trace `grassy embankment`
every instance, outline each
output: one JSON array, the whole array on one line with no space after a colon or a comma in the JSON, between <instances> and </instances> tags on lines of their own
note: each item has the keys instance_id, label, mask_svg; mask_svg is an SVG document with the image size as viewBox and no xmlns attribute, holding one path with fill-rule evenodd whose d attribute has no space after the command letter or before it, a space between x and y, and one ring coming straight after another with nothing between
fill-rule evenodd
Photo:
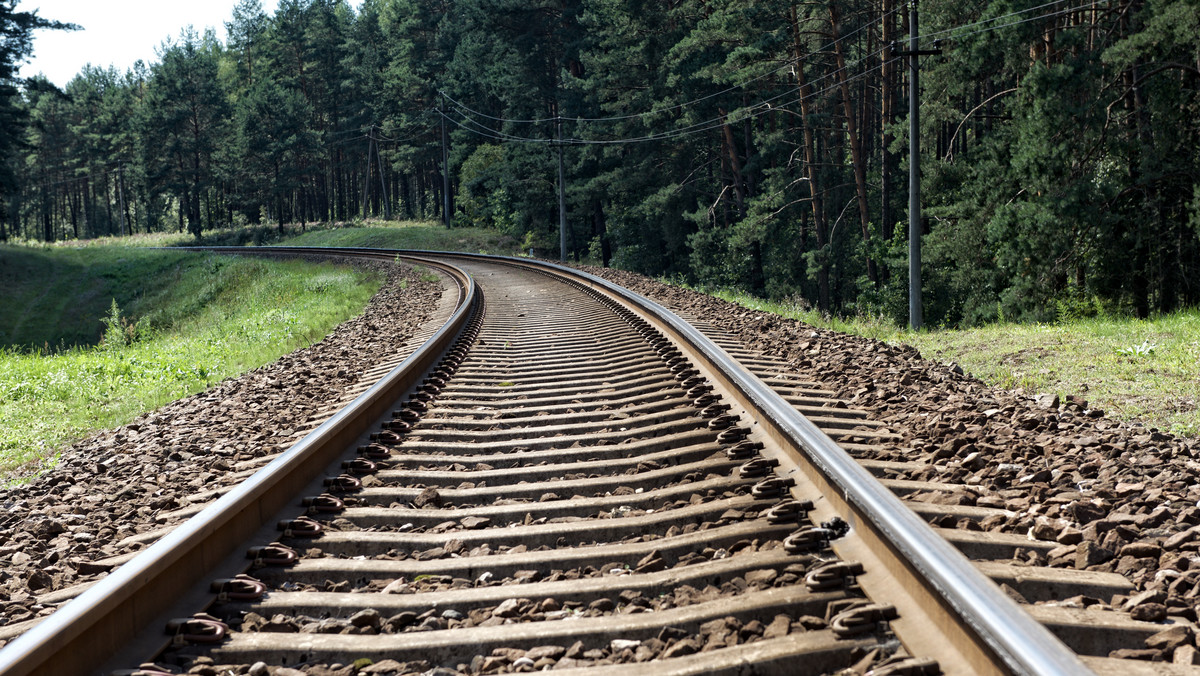
<instances>
[{"instance_id":1,"label":"grassy embankment","mask_svg":"<svg viewBox=\"0 0 1200 676\"><path fill-rule=\"evenodd\" d=\"M1185 311L1148 320L1120 318L1085 319L1050 325L995 324L966 330L932 330L913 333L882 321L825 319L817 312L783 304L770 303L741 294L718 291L718 296L742 305L791 317L814 325L917 348L925 358L956 363L985 382L1006 389L1020 388L1029 394L1050 393L1081 396L1116 420L1139 420L1149 426L1194 438L1200 433L1200 310Z\"/></svg>"},{"instance_id":2,"label":"grassy embankment","mask_svg":"<svg viewBox=\"0 0 1200 676\"><path fill-rule=\"evenodd\" d=\"M0 477L46 464L60 447L95 430L120 425L145 412L271 361L281 355L317 341L339 323L357 314L378 287L380 278L326 265L270 262L137 250L146 247L190 246L198 243L187 233L158 233L58 245L0 247L0 286L5 290L0 306ZM351 246L514 253L513 240L492 231L473 228L445 229L435 224L402 222L355 228L254 226L206 233L199 245L292 244L314 246ZM119 314L111 315L114 300Z\"/></svg>"},{"instance_id":3,"label":"grassy embankment","mask_svg":"<svg viewBox=\"0 0 1200 676\"><path fill-rule=\"evenodd\" d=\"M69 246L158 247L278 245L363 247L457 251L511 255L517 252L518 244L511 238L496 231L473 227L448 229L432 221L371 222L355 226L335 226L311 224L304 228L294 225L285 226L282 231L275 225L249 226L204 232L200 241L188 233L158 233L128 237L112 237L73 243Z\"/></svg>"},{"instance_id":4,"label":"grassy embankment","mask_svg":"<svg viewBox=\"0 0 1200 676\"><path fill-rule=\"evenodd\" d=\"M0 247L0 279L5 297L0 304L0 476L46 464L60 447L94 430L120 425L144 412L261 365L322 338L335 325L357 314L378 288L381 277L346 268L297 262L283 263L106 246L68 247Z\"/></svg>"},{"instance_id":5,"label":"grassy embankment","mask_svg":"<svg viewBox=\"0 0 1200 676\"><path fill-rule=\"evenodd\" d=\"M453 251L510 255L515 253L518 245L514 240L495 231L478 228L461 228L447 229L439 225L427 223L402 222L394 224L369 225L364 227L312 230L279 243L287 245L411 249L441 251Z\"/></svg>"}]
</instances>

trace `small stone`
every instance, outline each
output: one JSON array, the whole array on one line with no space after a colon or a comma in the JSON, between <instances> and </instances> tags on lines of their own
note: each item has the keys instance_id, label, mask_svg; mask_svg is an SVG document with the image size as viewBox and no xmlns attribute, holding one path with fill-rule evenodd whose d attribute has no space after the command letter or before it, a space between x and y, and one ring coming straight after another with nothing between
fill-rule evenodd
<instances>
[{"instance_id":1,"label":"small stone","mask_svg":"<svg viewBox=\"0 0 1200 676\"><path fill-rule=\"evenodd\" d=\"M508 599L499 604L492 612L492 616L497 617L506 618L515 617L520 614L519 609L523 599Z\"/></svg>"},{"instance_id":2,"label":"small stone","mask_svg":"<svg viewBox=\"0 0 1200 676\"><path fill-rule=\"evenodd\" d=\"M1162 652L1158 650L1148 649L1118 649L1110 652L1108 656L1114 659L1120 659L1150 661L1155 661L1161 658Z\"/></svg>"},{"instance_id":3,"label":"small stone","mask_svg":"<svg viewBox=\"0 0 1200 676\"><path fill-rule=\"evenodd\" d=\"M1178 665L1194 666L1200 664L1200 654L1195 647L1188 645L1184 645L1176 648L1172 657L1172 663Z\"/></svg>"},{"instance_id":4,"label":"small stone","mask_svg":"<svg viewBox=\"0 0 1200 676\"><path fill-rule=\"evenodd\" d=\"M382 618L380 614L377 610L368 608L358 612L351 616L348 620L351 625L357 627L369 627L378 628L382 622Z\"/></svg>"},{"instance_id":5,"label":"small stone","mask_svg":"<svg viewBox=\"0 0 1200 676\"><path fill-rule=\"evenodd\" d=\"M766 626L762 634L764 639L769 639L776 638L788 635L790 631L791 621L790 617L781 614L776 616L770 624Z\"/></svg>"},{"instance_id":6,"label":"small stone","mask_svg":"<svg viewBox=\"0 0 1200 676\"><path fill-rule=\"evenodd\" d=\"M1160 603L1145 603L1132 608L1131 617L1136 620L1147 622L1159 622L1165 619L1167 615L1167 607Z\"/></svg>"},{"instance_id":7,"label":"small stone","mask_svg":"<svg viewBox=\"0 0 1200 676\"><path fill-rule=\"evenodd\" d=\"M1181 646L1192 642L1194 634L1188 626L1180 624L1152 635L1144 640L1146 647L1170 652Z\"/></svg>"},{"instance_id":8,"label":"small stone","mask_svg":"<svg viewBox=\"0 0 1200 676\"><path fill-rule=\"evenodd\" d=\"M1079 529L1072 527L1068 527L1063 529L1055 539L1058 543L1065 545L1076 545L1083 541L1083 533Z\"/></svg>"},{"instance_id":9,"label":"small stone","mask_svg":"<svg viewBox=\"0 0 1200 676\"><path fill-rule=\"evenodd\" d=\"M1048 393L1043 394L1039 394L1034 397L1034 400L1037 406L1042 409L1058 409L1060 402L1059 398L1056 394Z\"/></svg>"},{"instance_id":10,"label":"small stone","mask_svg":"<svg viewBox=\"0 0 1200 676\"><path fill-rule=\"evenodd\" d=\"M419 509L424 509L428 507L441 507L443 504L442 498L436 489L432 487L428 487L421 492L413 501L413 505Z\"/></svg>"},{"instance_id":11,"label":"small stone","mask_svg":"<svg viewBox=\"0 0 1200 676\"><path fill-rule=\"evenodd\" d=\"M1128 611L1136 607L1148 603L1164 603L1166 599L1166 594L1163 590L1157 589L1152 589L1137 593L1130 597L1122 604L1121 609Z\"/></svg>"},{"instance_id":12,"label":"small stone","mask_svg":"<svg viewBox=\"0 0 1200 676\"><path fill-rule=\"evenodd\" d=\"M778 572L773 569L758 569L746 573L744 577L745 581L751 585L756 585L766 587L771 585L778 576Z\"/></svg>"},{"instance_id":13,"label":"small stone","mask_svg":"<svg viewBox=\"0 0 1200 676\"><path fill-rule=\"evenodd\" d=\"M689 655L699 652L701 646L698 645L694 639L689 637L678 641L666 649L662 654L662 659L667 659Z\"/></svg>"},{"instance_id":14,"label":"small stone","mask_svg":"<svg viewBox=\"0 0 1200 676\"><path fill-rule=\"evenodd\" d=\"M1034 525L1031 529L1030 534L1034 539L1045 541L1055 541L1062 529L1046 517L1038 517Z\"/></svg>"},{"instance_id":15,"label":"small stone","mask_svg":"<svg viewBox=\"0 0 1200 676\"><path fill-rule=\"evenodd\" d=\"M613 653L617 653L627 649L633 649L641 645L641 641L637 640L621 639L615 639L610 642L610 649Z\"/></svg>"},{"instance_id":16,"label":"small stone","mask_svg":"<svg viewBox=\"0 0 1200 676\"><path fill-rule=\"evenodd\" d=\"M688 636L688 632L680 628L667 626L661 629L657 637L661 641L665 643L682 639Z\"/></svg>"},{"instance_id":17,"label":"small stone","mask_svg":"<svg viewBox=\"0 0 1200 676\"><path fill-rule=\"evenodd\" d=\"M366 674L398 674L407 672L402 663L392 659L386 659L381 661L359 669L358 672Z\"/></svg>"},{"instance_id":18,"label":"small stone","mask_svg":"<svg viewBox=\"0 0 1200 676\"><path fill-rule=\"evenodd\" d=\"M1184 544L1190 542L1197 537L1196 529L1193 528L1177 533L1171 536L1163 543L1162 548L1169 551L1177 549Z\"/></svg>"},{"instance_id":19,"label":"small stone","mask_svg":"<svg viewBox=\"0 0 1200 676\"><path fill-rule=\"evenodd\" d=\"M640 560L635 567L636 571L641 573L654 572L665 569L666 566L661 555L658 550L654 550Z\"/></svg>"},{"instance_id":20,"label":"small stone","mask_svg":"<svg viewBox=\"0 0 1200 676\"><path fill-rule=\"evenodd\" d=\"M76 564L76 570L79 575L92 575L107 572L112 569L112 565L99 563L90 561L78 561Z\"/></svg>"},{"instance_id":21,"label":"small stone","mask_svg":"<svg viewBox=\"0 0 1200 676\"><path fill-rule=\"evenodd\" d=\"M610 599L606 597L596 599L589 604L589 609L601 612L610 612L615 609L615 603Z\"/></svg>"},{"instance_id":22,"label":"small stone","mask_svg":"<svg viewBox=\"0 0 1200 676\"><path fill-rule=\"evenodd\" d=\"M513 580L519 583L524 584L538 581L541 577L541 573L536 570L517 570L512 575Z\"/></svg>"},{"instance_id":23,"label":"small stone","mask_svg":"<svg viewBox=\"0 0 1200 676\"><path fill-rule=\"evenodd\" d=\"M390 594L396 594L401 593L408 588L408 584L406 580L401 578L388 583L381 591L381 593Z\"/></svg>"},{"instance_id":24,"label":"small stone","mask_svg":"<svg viewBox=\"0 0 1200 676\"><path fill-rule=\"evenodd\" d=\"M1077 569L1083 570L1091 566L1100 564L1108 561L1113 558L1113 553L1109 550L1091 541L1085 541L1077 545L1075 565Z\"/></svg>"},{"instance_id":25,"label":"small stone","mask_svg":"<svg viewBox=\"0 0 1200 676\"><path fill-rule=\"evenodd\" d=\"M1156 544L1147 542L1132 542L1122 546L1118 552L1118 556L1132 556L1136 558L1158 558L1162 552L1162 547Z\"/></svg>"},{"instance_id":26,"label":"small stone","mask_svg":"<svg viewBox=\"0 0 1200 676\"><path fill-rule=\"evenodd\" d=\"M269 672L268 667L265 663L260 661L251 665L247 673L250 676L269 676Z\"/></svg>"},{"instance_id":27,"label":"small stone","mask_svg":"<svg viewBox=\"0 0 1200 676\"><path fill-rule=\"evenodd\" d=\"M414 558L420 561L430 560L443 558L446 554L445 550L440 547L437 547L426 550L417 553Z\"/></svg>"},{"instance_id":28,"label":"small stone","mask_svg":"<svg viewBox=\"0 0 1200 676\"><path fill-rule=\"evenodd\" d=\"M301 631L300 623L294 619L282 614L275 614L269 621L265 621L260 628L262 632L285 633L295 633Z\"/></svg>"},{"instance_id":29,"label":"small stone","mask_svg":"<svg viewBox=\"0 0 1200 676\"><path fill-rule=\"evenodd\" d=\"M37 591L49 588L53 585L53 577L44 570L37 570L32 573L27 581L27 586L30 591Z\"/></svg>"},{"instance_id":30,"label":"small stone","mask_svg":"<svg viewBox=\"0 0 1200 676\"><path fill-rule=\"evenodd\" d=\"M415 612L409 611L405 611L391 617L386 621L386 626L393 631L398 631L413 624L417 621L418 616Z\"/></svg>"},{"instance_id":31,"label":"small stone","mask_svg":"<svg viewBox=\"0 0 1200 676\"><path fill-rule=\"evenodd\" d=\"M462 528L469 530L481 529L491 525L491 520L484 517L470 516L462 518L459 522Z\"/></svg>"},{"instance_id":32,"label":"small stone","mask_svg":"<svg viewBox=\"0 0 1200 676\"><path fill-rule=\"evenodd\" d=\"M536 662L537 661L546 658L550 658L556 660L563 656L568 651L561 646L553 645L533 647L525 653L526 657Z\"/></svg>"}]
</instances>

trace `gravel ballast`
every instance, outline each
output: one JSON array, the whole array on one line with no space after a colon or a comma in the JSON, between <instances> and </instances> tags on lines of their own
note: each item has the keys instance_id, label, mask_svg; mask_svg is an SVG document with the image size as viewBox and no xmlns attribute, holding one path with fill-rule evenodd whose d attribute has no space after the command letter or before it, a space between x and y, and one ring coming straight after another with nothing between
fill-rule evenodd
<instances>
[{"instance_id":1,"label":"gravel ballast","mask_svg":"<svg viewBox=\"0 0 1200 676\"><path fill-rule=\"evenodd\" d=\"M865 410L902 439L898 444L881 446L875 459L928 462L928 468L905 478L965 485L966 490L936 491L917 497L926 501L1011 509L1013 516L983 521L936 524L1017 533L1062 544L1045 556L1031 549L1018 551L1018 560L1029 564L1112 572L1126 576L1140 593L1129 599L1080 599L1083 606L1098 602L1128 609L1141 605L1195 621L1200 582L1200 448L1195 439L1179 438L1138 424L1111 420L1080 397L1065 398L992 388L951 365L924 360L916 349L830 331L618 270L585 268L588 272L621 284L674 310L703 319L737 335L747 347L786 360L799 375L834 391L852 406Z\"/></svg>"},{"instance_id":2,"label":"gravel ballast","mask_svg":"<svg viewBox=\"0 0 1200 676\"><path fill-rule=\"evenodd\" d=\"M161 530L173 524L164 515L187 506L199 496L242 480L236 465L285 449L321 408L338 399L366 371L403 346L439 302L442 284L421 280L421 274L407 267L384 264L387 278L362 315L341 324L324 340L199 393L145 414L125 426L97 433L63 450L57 465L27 483L0 492L0 626L29 621L53 612L55 592L103 577L113 566L104 560L129 554L146 546L137 535Z\"/></svg>"}]
</instances>

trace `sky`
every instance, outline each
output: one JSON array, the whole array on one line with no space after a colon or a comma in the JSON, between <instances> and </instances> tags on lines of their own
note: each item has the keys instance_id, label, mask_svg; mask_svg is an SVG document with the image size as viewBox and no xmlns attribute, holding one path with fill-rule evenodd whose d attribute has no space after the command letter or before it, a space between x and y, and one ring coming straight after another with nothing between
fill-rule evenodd
<instances>
[{"instance_id":1,"label":"sky","mask_svg":"<svg viewBox=\"0 0 1200 676\"><path fill-rule=\"evenodd\" d=\"M62 88L87 64L106 68L112 64L122 73L140 59L149 64L157 61L156 50L167 37L177 38L184 27L191 24L201 35L207 26L216 30L219 39L226 40L224 23L230 19L237 0L20 0L16 11L37 11L42 18L78 24L82 31L35 31L32 57L20 68L20 76L27 78L40 72ZM278 0L261 0L265 12L273 15ZM350 3L356 7L361 3L356 0Z\"/></svg>"}]
</instances>

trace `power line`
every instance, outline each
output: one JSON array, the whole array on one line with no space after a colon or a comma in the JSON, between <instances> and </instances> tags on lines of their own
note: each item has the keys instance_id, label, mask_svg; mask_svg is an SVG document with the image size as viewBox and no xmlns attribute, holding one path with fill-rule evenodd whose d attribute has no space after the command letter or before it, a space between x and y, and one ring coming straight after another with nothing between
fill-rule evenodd
<instances>
[{"instance_id":1,"label":"power line","mask_svg":"<svg viewBox=\"0 0 1200 676\"><path fill-rule=\"evenodd\" d=\"M592 139L570 138L562 141L569 145L613 145L659 141L685 137L719 128L728 123L728 116L713 118L675 129L638 136L615 139ZM794 92L785 92L750 106L742 114L737 116L737 120L754 119L778 109L797 114L786 107L808 98L814 98L841 86L840 80L818 90L797 96ZM554 139L517 136L489 127L463 114L470 126L439 111L442 115L461 129L480 136L496 140L536 144L553 143ZM847 83L854 82L880 69L885 65L898 61L901 57L893 57L847 79ZM850 70L849 66L829 72L813 82L819 82ZM771 104L787 96L792 98L778 105Z\"/></svg>"},{"instance_id":2,"label":"power line","mask_svg":"<svg viewBox=\"0 0 1200 676\"><path fill-rule=\"evenodd\" d=\"M719 91L663 108L638 113L594 118L580 117L563 118L583 122L607 122L628 120L662 113L695 105L707 100L733 92L751 84L775 75L792 67L798 59L794 57L786 59L783 64L763 74ZM440 89L439 93L456 106L476 116L507 124L542 124L555 122L557 118L515 119L497 117L471 108L450 96ZM870 26L873 22L864 22L861 26L848 33L810 53L819 53L827 51L843 41L849 39ZM878 19L885 19L900 10L903 5L899 5Z\"/></svg>"},{"instance_id":3,"label":"power line","mask_svg":"<svg viewBox=\"0 0 1200 676\"><path fill-rule=\"evenodd\" d=\"M554 118L523 120L501 118L477 111L446 95L464 119L460 121L448 116L442 111L437 112L465 131L494 140L528 143L551 143L552 139L515 135L486 125L471 117L476 116L505 124L527 124L553 122ZM1097 0L1085 4L1057 10L998 25L994 22L1063 4L1066 0L1056 0L1038 6L917 37L923 39L950 34L963 29L978 26L984 27L968 33L951 35L948 39L956 39L1074 12L1101 4L1105 0ZM669 140L716 129L728 122L726 116L709 119L675 129L616 139L564 139L570 145L611 145ZM786 107L804 100L803 95L772 106L778 101L794 93L784 92L744 108L738 119L754 119L775 109L783 109L794 113ZM603 122L639 118L690 105L733 91L737 86L686 102L661 109L636 114L601 118L571 118L578 122ZM827 72L809 84L814 84L833 77L858 65L861 61ZM893 57L876 65L870 69L851 77L847 82L853 81L900 59ZM858 33L869 25L865 24L823 47L823 51ZM809 96L817 96L840 86L840 82L812 92ZM743 84L747 84L771 75L788 66L783 66ZM790 59L789 66L795 63L795 59Z\"/></svg>"},{"instance_id":4,"label":"power line","mask_svg":"<svg viewBox=\"0 0 1200 676\"><path fill-rule=\"evenodd\" d=\"M1101 4L1107 0L1099 0L1046 13L1003 24L989 26L970 32L959 34L955 31L1020 15L1032 11L1060 4L1068 0L1058 0L1050 3L1026 10L1022 10L990 19L986 19L962 26L943 30L919 36L919 39L937 38L937 36L953 34L941 39L954 40L1022 24L1072 13L1080 10L1089 9Z\"/></svg>"}]
</instances>

